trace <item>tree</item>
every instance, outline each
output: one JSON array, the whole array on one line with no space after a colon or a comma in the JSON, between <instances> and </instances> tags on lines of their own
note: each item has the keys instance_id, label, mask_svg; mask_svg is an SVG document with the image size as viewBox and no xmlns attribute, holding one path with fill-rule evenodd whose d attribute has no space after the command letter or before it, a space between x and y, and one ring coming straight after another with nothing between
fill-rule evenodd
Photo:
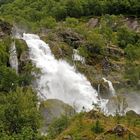
<instances>
[{"instance_id":1,"label":"tree","mask_svg":"<svg viewBox=\"0 0 140 140\"><path fill-rule=\"evenodd\" d=\"M0 108L3 110L0 110L0 118L2 133L6 133L3 135L7 136L6 135L10 136L14 138L31 140L32 139L38 139L38 129L40 126L40 116L36 106L37 102L36 94L35 94L31 88L27 88L25 89L21 88L17 88L16 91L12 92L10 92L7 96L4 94L0 94L1 100L3 100L4 101L0 102Z\"/></svg>"},{"instance_id":2,"label":"tree","mask_svg":"<svg viewBox=\"0 0 140 140\"><path fill-rule=\"evenodd\" d=\"M7 67L3 65L1 66L0 67L0 91L7 92L14 90L15 90L18 85L18 80L19 80L18 76L15 71L10 68Z\"/></svg>"}]
</instances>

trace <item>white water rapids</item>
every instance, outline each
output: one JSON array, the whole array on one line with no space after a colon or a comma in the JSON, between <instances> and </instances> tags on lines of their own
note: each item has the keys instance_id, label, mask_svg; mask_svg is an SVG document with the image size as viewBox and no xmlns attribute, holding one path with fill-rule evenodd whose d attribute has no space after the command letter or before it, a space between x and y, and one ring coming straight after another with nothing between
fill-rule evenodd
<instances>
[{"instance_id":1,"label":"white water rapids","mask_svg":"<svg viewBox=\"0 0 140 140\"><path fill-rule=\"evenodd\" d=\"M62 60L56 60L49 47L49 46L36 35L30 34L23 34L23 38L26 42L29 48L30 58L32 61L36 66L36 67L41 69L41 75L37 82L38 82L38 87L36 87L39 92L38 93L40 98L44 100L49 99L58 99L74 107L78 112L82 110L83 106L86 111L93 109L93 104L98 104L99 102L98 95L96 91L91 85L84 75L81 74L76 72L75 68L67 63L66 61Z\"/></svg>"}]
</instances>

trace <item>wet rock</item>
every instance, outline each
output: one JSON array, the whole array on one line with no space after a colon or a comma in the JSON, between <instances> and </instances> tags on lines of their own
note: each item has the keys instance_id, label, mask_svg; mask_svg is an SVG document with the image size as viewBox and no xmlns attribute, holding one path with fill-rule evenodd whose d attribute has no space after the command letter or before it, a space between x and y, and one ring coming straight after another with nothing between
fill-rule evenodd
<instances>
[{"instance_id":1,"label":"wet rock","mask_svg":"<svg viewBox=\"0 0 140 140\"><path fill-rule=\"evenodd\" d=\"M108 102L106 106L108 109L110 113L110 114L115 115L117 114L124 115L128 106L128 103L125 97L121 95L118 95L111 97Z\"/></svg>"},{"instance_id":2,"label":"wet rock","mask_svg":"<svg viewBox=\"0 0 140 140\"><path fill-rule=\"evenodd\" d=\"M93 28L97 26L99 22L99 19L97 18L91 18L87 24L87 26Z\"/></svg>"},{"instance_id":3,"label":"wet rock","mask_svg":"<svg viewBox=\"0 0 140 140\"><path fill-rule=\"evenodd\" d=\"M99 93L102 98L107 99L110 97L110 92L109 94L110 90L109 92L109 86L107 82L105 82L102 80L100 84L100 93Z\"/></svg>"}]
</instances>

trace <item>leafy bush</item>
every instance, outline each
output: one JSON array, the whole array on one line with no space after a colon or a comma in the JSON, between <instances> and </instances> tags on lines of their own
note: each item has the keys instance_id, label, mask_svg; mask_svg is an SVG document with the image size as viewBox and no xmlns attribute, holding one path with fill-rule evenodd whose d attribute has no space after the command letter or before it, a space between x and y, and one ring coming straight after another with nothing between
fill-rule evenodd
<instances>
[{"instance_id":1,"label":"leafy bush","mask_svg":"<svg viewBox=\"0 0 140 140\"><path fill-rule=\"evenodd\" d=\"M120 28L117 33L118 35L118 43L119 47L124 48L126 48L128 44L132 44L132 45L136 44L139 40L140 38L138 34L132 31L131 31L127 28Z\"/></svg>"},{"instance_id":2,"label":"leafy bush","mask_svg":"<svg viewBox=\"0 0 140 140\"><path fill-rule=\"evenodd\" d=\"M140 59L140 44L137 46L136 44L135 46L131 44L128 44L126 48L125 49L126 56L128 60L132 61L136 60L139 61Z\"/></svg>"},{"instance_id":3,"label":"leafy bush","mask_svg":"<svg viewBox=\"0 0 140 140\"><path fill-rule=\"evenodd\" d=\"M3 91L8 92L12 90L15 90L19 83L19 78L15 71L10 68L9 68L5 66L0 66L0 91Z\"/></svg>"},{"instance_id":4,"label":"leafy bush","mask_svg":"<svg viewBox=\"0 0 140 140\"><path fill-rule=\"evenodd\" d=\"M48 137L52 139L53 139L58 135L64 130L68 127L69 123L69 119L68 116L65 116L63 115L59 118L54 120L49 127L48 132Z\"/></svg>"},{"instance_id":5,"label":"leafy bush","mask_svg":"<svg viewBox=\"0 0 140 140\"><path fill-rule=\"evenodd\" d=\"M40 22L40 26L42 27L51 29L55 27L56 26L56 22L55 18L51 17L49 17L42 19Z\"/></svg>"},{"instance_id":6,"label":"leafy bush","mask_svg":"<svg viewBox=\"0 0 140 140\"><path fill-rule=\"evenodd\" d=\"M78 18L84 16L98 16L106 14L117 14L115 15L121 14L134 15L138 16L139 15L140 3L138 0L133 0L133 2L129 0L122 0L124 1L116 0L110 0L106 1L98 0L85 0L87 1L81 0L73 0L75 1L68 0L62 1L64 0L45 0L37 1L29 0L31 1L15 0L5 0L7 1L2 0L1 2L2 6L1 7L0 12L3 17L9 16L9 14L13 21L16 19L20 17L20 21L24 20L29 22L31 23L35 22L40 23L41 20L45 20L46 18L51 16L59 20L65 19L67 17L74 17Z\"/></svg>"},{"instance_id":7,"label":"leafy bush","mask_svg":"<svg viewBox=\"0 0 140 140\"><path fill-rule=\"evenodd\" d=\"M130 85L133 86L137 86L138 83L140 78L140 66L135 64L131 63L128 62L125 69L125 77L131 81Z\"/></svg>"},{"instance_id":8,"label":"leafy bush","mask_svg":"<svg viewBox=\"0 0 140 140\"><path fill-rule=\"evenodd\" d=\"M98 134L98 133L102 133L104 130L104 129L101 125L98 119L95 124L95 126L94 124L92 128L91 129L92 131Z\"/></svg>"},{"instance_id":9,"label":"leafy bush","mask_svg":"<svg viewBox=\"0 0 140 140\"><path fill-rule=\"evenodd\" d=\"M72 18L68 17L67 19L66 17L66 24L71 27L73 27L77 26L79 22L78 19L74 18Z\"/></svg>"},{"instance_id":10,"label":"leafy bush","mask_svg":"<svg viewBox=\"0 0 140 140\"><path fill-rule=\"evenodd\" d=\"M31 88L27 88L25 89L21 88L17 88L16 91L10 93L6 95L1 93L0 96L0 125L0 135L1 135L3 139L9 138L18 139L28 139L26 140L33 139L38 139L37 137L38 133L38 129L40 125L40 116L36 106L37 100L36 95Z\"/></svg>"},{"instance_id":11,"label":"leafy bush","mask_svg":"<svg viewBox=\"0 0 140 140\"><path fill-rule=\"evenodd\" d=\"M7 65L9 61L9 48L11 44L11 39L8 37L6 37L1 40L0 41L0 64L2 64Z\"/></svg>"}]
</instances>

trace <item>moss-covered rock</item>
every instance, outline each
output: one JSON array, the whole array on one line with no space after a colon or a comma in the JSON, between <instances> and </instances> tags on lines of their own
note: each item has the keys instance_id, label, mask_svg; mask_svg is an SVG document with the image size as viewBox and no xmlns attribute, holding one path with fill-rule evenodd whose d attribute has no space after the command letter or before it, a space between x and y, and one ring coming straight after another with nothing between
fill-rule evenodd
<instances>
[{"instance_id":1,"label":"moss-covered rock","mask_svg":"<svg viewBox=\"0 0 140 140\"><path fill-rule=\"evenodd\" d=\"M59 100L55 99L49 99L41 103L40 108L41 113L44 119L44 128L43 128L44 130L42 131L46 130L46 129L51 122L56 118L58 118L62 116L62 115L73 116L75 114L75 110L70 106L67 104L66 104Z\"/></svg>"}]
</instances>

